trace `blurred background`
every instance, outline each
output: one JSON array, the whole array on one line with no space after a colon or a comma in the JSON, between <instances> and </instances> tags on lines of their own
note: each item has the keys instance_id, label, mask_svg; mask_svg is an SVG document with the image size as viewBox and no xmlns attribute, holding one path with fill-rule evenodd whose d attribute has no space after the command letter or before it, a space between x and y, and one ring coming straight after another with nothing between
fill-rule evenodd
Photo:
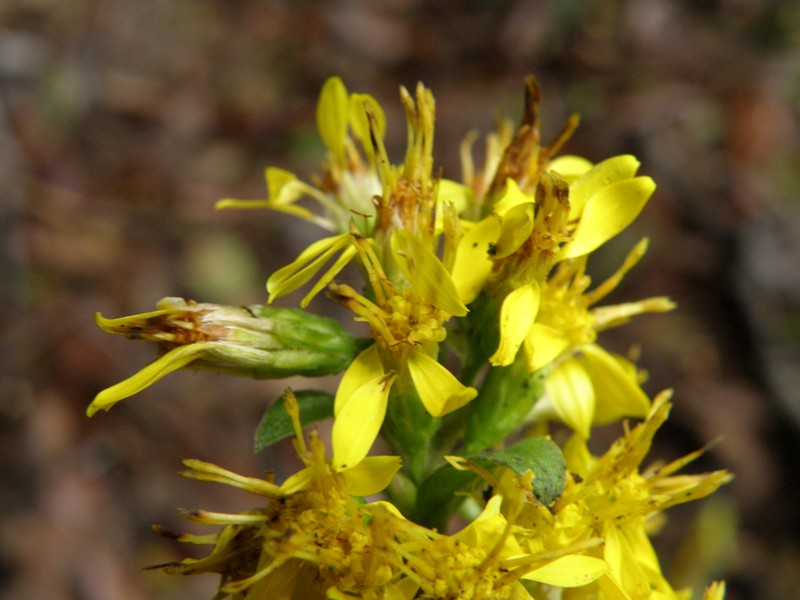
<instances>
[{"instance_id":1,"label":"blurred background","mask_svg":"<svg viewBox=\"0 0 800 600\"><path fill-rule=\"evenodd\" d=\"M251 441L257 420L285 383L234 380L206 372L178 372L111 411L86 420L84 409L98 391L134 373L153 358L153 347L104 334L93 323L95 310L111 317L149 311L162 296L178 296L238 305L265 301L265 279L319 233L290 218L268 212L214 212L218 198L263 198L263 167L274 164L309 178L324 154L315 130L315 102L323 80L339 73L351 91L372 93L387 110L390 155L400 162L406 135L397 87L423 81L437 96L436 159L447 177L459 180L458 144L472 128L486 135L497 115L520 117L524 75L535 73L543 90L544 140L552 139L570 113L581 113L582 125L565 150L598 161L618 153L635 153L660 187L640 219L589 265L598 279L610 272L641 235L652 238L650 253L609 301L668 294L681 306L675 313L645 317L600 339L621 353L640 346L650 394L673 386L675 408L651 455L669 460L723 437L690 471L729 467L738 479L707 501L673 510L659 542L665 570L675 585L698 586L720 576L729 580L729 599L795 599L800 585L799 485L800 440L800 4L792 0L447 1L327 2L276 0L1 0L0 7L0 597L16 599L171 599L212 597L216 577L175 578L142 567L181 558L193 551L151 534L150 523L190 531L175 507L239 511L258 503L242 492L180 478L181 458L197 457L249 475L287 467L288 445L254 455ZM319 297L311 309L326 313L330 303Z\"/></svg>"}]
</instances>

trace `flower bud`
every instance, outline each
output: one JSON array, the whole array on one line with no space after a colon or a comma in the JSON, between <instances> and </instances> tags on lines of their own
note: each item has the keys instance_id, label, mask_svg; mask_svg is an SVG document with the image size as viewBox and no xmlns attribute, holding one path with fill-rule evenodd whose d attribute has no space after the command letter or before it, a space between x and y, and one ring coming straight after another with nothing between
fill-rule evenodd
<instances>
[{"instance_id":1,"label":"flower bud","mask_svg":"<svg viewBox=\"0 0 800 600\"><path fill-rule=\"evenodd\" d=\"M260 379L296 376L320 376L341 372L350 364L358 349L357 341L335 321L296 309L264 306L238 307L188 301L178 298L165 298L158 303L156 311L109 320L98 313L95 320L104 331L126 335L130 339L143 339L156 342L163 355L131 377L99 393L86 411L91 416L100 409L107 410L117 402L142 390L169 373L188 365Z\"/></svg>"}]
</instances>

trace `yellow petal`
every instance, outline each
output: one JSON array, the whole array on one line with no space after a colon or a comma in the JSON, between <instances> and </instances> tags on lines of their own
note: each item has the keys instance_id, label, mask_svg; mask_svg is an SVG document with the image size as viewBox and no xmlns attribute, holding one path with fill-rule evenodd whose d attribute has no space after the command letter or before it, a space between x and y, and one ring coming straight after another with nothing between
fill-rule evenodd
<instances>
[{"instance_id":1,"label":"yellow petal","mask_svg":"<svg viewBox=\"0 0 800 600\"><path fill-rule=\"evenodd\" d=\"M351 245L344 249L337 260L333 264L317 281L308 293L303 298L300 303L301 308L305 308L310 302L320 291L328 286L331 282L353 258L357 251L355 247Z\"/></svg>"},{"instance_id":2,"label":"yellow petal","mask_svg":"<svg viewBox=\"0 0 800 600\"><path fill-rule=\"evenodd\" d=\"M108 410L119 401L135 394L159 380L168 374L185 366L198 358L203 353L221 344L217 342L204 342L180 346L168 352L147 366L131 377L104 390L97 395L87 409L87 414L90 418L99 410Z\"/></svg>"},{"instance_id":3,"label":"yellow petal","mask_svg":"<svg viewBox=\"0 0 800 600\"><path fill-rule=\"evenodd\" d=\"M100 312L95 313L95 322L104 332L115 334L128 334L132 329L143 326L148 320L176 312L176 309L161 309L144 313L122 317L110 319L103 317Z\"/></svg>"},{"instance_id":4,"label":"yellow petal","mask_svg":"<svg viewBox=\"0 0 800 600\"><path fill-rule=\"evenodd\" d=\"M593 168L593 164L585 158L571 155L564 155L551 160L546 170L556 172L570 185ZM572 202L572 197L569 201Z\"/></svg>"},{"instance_id":5,"label":"yellow petal","mask_svg":"<svg viewBox=\"0 0 800 600\"><path fill-rule=\"evenodd\" d=\"M496 494L487 503L480 515L466 527L454 535L453 539L467 547L488 549L493 547L501 538L506 528L507 524L505 517L501 514L502 496ZM500 554L501 557L505 557L523 554L523 551L513 535L505 538Z\"/></svg>"},{"instance_id":6,"label":"yellow petal","mask_svg":"<svg viewBox=\"0 0 800 600\"><path fill-rule=\"evenodd\" d=\"M528 335L524 341L524 347L528 371L533 372L547 365L560 356L569 344L569 339L558 329L539 323L534 323Z\"/></svg>"},{"instance_id":7,"label":"yellow petal","mask_svg":"<svg viewBox=\"0 0 800 600\"><path fill-rule=\"evenodd\" d=\"M604 560L590 556L578 555L566 555L526 574L523 578L558 587L579 587L593 582L608 571L609 567Z\"/></svg>"},{"instance_id":8,"label":"yellow petal","mask_svg":"<svg viewBox=\"0 0 800 600\"><path fill-rule=\"evenodd\" d=\"M588 344L582 348L585 361L584 363L594 385L596 397L596 409L594 421L598 424L604 424L612 422L624 417L633 417L642 418L648 415L651 405L650 400L640 387L636 378L635 369L625 368L620 359L616 358L595 344Z\"/></svg>"},{"instance_id":9,"label":"yellow petal","mask_svg":"<svg viewBox=\"0 0 800 600\"><path fill-rule=\"evenodd\" d=\"M377 437L384 420L393 376L380 376L364 384L349 397L335 417L332 434L333 456L332 464L335 471L340 472L355 466L365 458Z\"/></svg>"},{"instance_id":10,"label":"yellow petal","mask_svg":"<svg viewBox=\"0 0 800 600\"><path fill-rule=\"evenodd\" d=\"M279 489L282 494L287 495L293 494L307 489L316 478L316 467L306 467L286 479Z\"/></svg>"},{"instance_id":11,"label":"yellow petal","mask_svg":"<svg viewBox=\"0 0 800 600\"><path fill-rule=\"evenodd\" d=\"M570 357L559 364L547 378L545 384L547 393L558 416L561 420L586 439L590 438L590 428L594 417L595 407L595 395L591 379L579 360L574 357Z\"/></svg>"},{"instance_id":12,"label":"yellow petal","mask_svg":"<svg viewBox=\"0 0 800 600\"><path fill-rule=\"evenodd\" d=\"M366 104L374 115L377 128L376 135L382 139L385 133L386 122L384 112L380 104L371 95L365 94L352 94L350 98L349 107L349 122L353 131L360 141L366 153L370 156L374 156L374 150L371 138L369 123L365 109Z\"/></svg>"},{"instance_id":13,"label":"yellow petal","mask_svg":"<svg viewBox=\"0 0 800 600\"><path fill-rule=\"evenodd\" d=\"M420 399L429 413L435 417L442 416L459 408L471 400L477 395L477 391L473 388L465 386L444 367L435 360L420 352L414 352L408 360L408 368Z\"/></svg>"},{"instance_id":14,"label":"yellow petal","mask_svg":"<svg viewBox=\"0 0 800 600\"><path fill-rule=\"evenodd\" d=\"M350 245L350 237L348 233L325 238L313 243L307 248L291 263L283 267L271 275L267 283L267 288L270 302L277 298L288 294L302 286L312 278L336 252L345 248Z\"/></svg>"},{"instance_id":15,"label":"yellow petal","mask_svg":"<svg viewBox=\"0 0 800 600\"><path fill-rule=\"evenodd\" d=\"M533 206L533 202L527 202L515 206L507 211L502 218L502 231L495 245L493 259L500 259L509 256L518 250L522 244L530 238L534 225Z\"/></svg>"},{"instance_id":16,"label":"yellow petal","mask_svg":"<svg viewBox=\"0 0 800 600\"><path fill-rule=\"evenodd\" d=\"M339 159L343 159L345 152L345 141L349 112L349 97L343 81L338 77L331 77L324 84L321 91L316 114L317 126L321 139L333 155Z\"/></svg>"},{"instance_id":17,"label":"yellow petal","mask_svg":"<svg viewBox=\"0 0 800 600\"><path fill-rule=\"evenodd\" d=\"M585 438L577 434L573 433L563 448L563 453L566 465L569 471L577 474L585 479L597 463L597 460L589 451Z\"/></svg>"},{"instance_id":18,"label":"yellow petal","mask_svg":"<svg viewBox=\"0 0 800 600\"><path fill-rule=\"evenodd\" d=\"M630 155L622 155L607 159L598 164L570 186L570 218L575 219L580 217L588 200L604 187L618 181L634 177L640 164L636 158Z\"/></svg>"},{"instance_id":19,"label":"yellow petal","mask_svg":"<svg viewBox=\"0 0 800 600\"><path fill-rule=\"evenodd\" d=\"M396 230L392 237L391 245L399 267L411 284L415 292L419 294L440 310L455 316L464 316L469 311L459 298L454 282L439 258L414 235L406 229Z\"/></svg>"},{"instance_id":20,"label":"yellow petal","mask_svg":"<svg viewBox=\"0 0 800 600\"><path fill-rule=\"evenodd\" d=\"M452 273L452 277L459 297L464 304L469 304L475 299L483 288L491 272L493 263L489 254L489 246L497 241L501 231L501 222L496 216L490 216L477 223L465 233L459 243Z\"/></svg>"},{"instance_id":21,"label":"yellow petal","mask_svg":"<svg viewBox=\"0 0 800 600\"><path fill-rule=\"evenodd\" d=\"M400 457L396 456L368 456L355 466L346 470L342 473L347 483L348 494L358 496L368 496L378 493L389 485L402 464Z\"/></svg>"},{"instance_id":22,"label":"yellow petal","mask_svg":"<svg viewBox=\"0 0 800 600\"><path fill-rule=\"evenodd\" d=\"M637 178L623 180L606 186L597 192L588 200L579 223L574 232L572 241L567 244L559 256L560 260L582 256L591 252L626 228L639 214L655 189L655 184L650 177L635 177Z\"/></svg>"},{"instance_id":23,"label":"yellow petal","mask_svg":"<svg viewBox=\"0 0 800 600\"><path fill-rule=\"evenodd\" d=\"M522 191L514 180L509 178L506 182L506 186L503 194L497 202L492 207L495 214L502 217L511 209L521 204L533 203L535 199L534 195L528 194Z\"/></svg>"},{"instance_id":24,"label":"yellow petal","mask_svg":"<svg viewBox=\"0 0 800 600\"><path fill-rule=\"evenodd\" d=\"M358 389L368 382L383 376L385 372L381 362L377 346L373 344L358 354L350 365L343 376L336 393L334 408L334 415L336 416L349 399L353 396Z\"/></svg>"},{"instance_id":25,"label":"yellow petal","mask_svg":"<svg viewBox=\"0 0 800 600\"><path fill-rule=\"evenodd\" d=\"M498 349L489 359L492 365L499 366L509 365L513 362L520 347L530 331L538 312L540 297L539 286L533 282L513 290L504 300L500 312L500 341Z\"/></svg>"}]
</instances>

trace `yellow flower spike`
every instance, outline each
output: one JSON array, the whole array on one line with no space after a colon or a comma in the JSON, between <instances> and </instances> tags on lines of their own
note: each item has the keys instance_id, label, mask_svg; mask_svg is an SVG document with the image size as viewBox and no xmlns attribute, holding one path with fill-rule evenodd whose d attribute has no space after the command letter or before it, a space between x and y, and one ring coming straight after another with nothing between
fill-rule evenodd
<instances>
[{"instance_id":1,"label":"yellow flower spike","mask_svg":"<svg viewBox=\"0 0 800 600\"><path fill-rule=\"evenodd\" d=\"M352 495L359 496L368 496L378 493L389 485L400 468L402 462L399 456L367 456L355 466L343 471L342 475L345 479L347 488Z\"/></svg>"},{"instance_id":2,"label":"yellow flower spike","mask_svg":"<svg viewBox=\"0 0 800 600\"><path fill-rule=\"evenodd\" d=\"M512 363L520 347L530 331L538 312L540 300L540 290L535 281L516 289L506 296L501 307L500 318L500 341L498 349L490 358L490 363L496 366L504 366Z\"/></svg>"},{"instance_id":3,"label":"yellow flower spike","mask_svg":"<svg viewBox=\"0 0 800 600\"><path fill-rule=\"evenodd\" d=\"M378 435L386 413L389 395L394 375L377 377L363 384L341 406L334 422L332 434L332 441L334 452L333 465L334 471L341 471L355 466L365 458Z\"/></svg>"},{"instance_id":4,"label":"yellow flower spike","mask_svg":"<svg viewBox=\"0 0 800 600\"><path fill-rule=\"evenodd\" d=\"M104 390L97 395L87 409L86 414L91 417L100 410L108 411L118 402L139 392L171 373L189 364L211 349L225 345L220 342L199 342L188 345L176 347L139 371L134 375Z\"/></svg>"},{"instance_id":5,"label":"yellow flower spike","mask_svg":"<svg viewBox=\"0 0 800 600\"><path fill-rule=\"evenodd\" d=\"M410 283L414 292L424 298L432 305L441 310L454 316L465 316L468 310L459 298L458 293L451 277L442 263L429 247L425 246L419 238L407 230L400 230L394 232L391 241L391 246L399 267Z\"/></svg>"},{"instance_id":6,"label":"yellow flower spike","mask_svg":"<svg viewBox=\"0 0 800 600\"><path fill-rule=\"evenodd\" d=\"M337 161L343 161L345 157L345 140L347 132L349 113L349 96L343 81L338 77L330 77L323 85L317 107L316 114L317 128L323 142Z\"/></svg>"},{"instance_id":7,"label":"yellow flower spike","mask_svg":"<svg viewBox=\"0 0 800 600\"><path fill-rule=\"evenodd\" d=\"M586 205L578 225L572 235L572 240L564 246L558 257L559 261L588 254L625 229L639 214L655 189L655 184L650 177L638 177L619 181L604 187L590 197Z\"/></svg>"},{"instance_id":8,"label":"yellow flower spike","mask_svg":"<svg viewBox=\"0 0 800 600\"><path fill-rule=\"evenodd\" d=\"M570 186L570 219L580 218L587 203L593 196L603 188L615 182L630 179L634 177L640 165L639 161L631 155L621 155L604 160L586 172ZM552 170L557 170L554 166Z\"/></svg>"},{"instance_id":9,"label":"yellow flower spike","mask_svg":"<svg viewBox=\"0 0 800 600\"><path fill-rule=\"evenodd\" d=\"M463 385L444 367L434 359L417 351L408 358L408 368L420 399L429 413L435 417L442 416L451 412L466 404L477 395L477 390Z\"/></svg>"},{"instance_id":10,"label":"yellow flower spike","mask_svg":"<svg viewBox=\"0 0 800 600\"><path fill-rule=\"evenodd\" d=\"M545 389L559 418L586 439L590 438L590 429L594 418L596 405L595 392L592 380L579 359L575 357L570 357L557 365L545 381Z\"/></svg>"}]
</instances>

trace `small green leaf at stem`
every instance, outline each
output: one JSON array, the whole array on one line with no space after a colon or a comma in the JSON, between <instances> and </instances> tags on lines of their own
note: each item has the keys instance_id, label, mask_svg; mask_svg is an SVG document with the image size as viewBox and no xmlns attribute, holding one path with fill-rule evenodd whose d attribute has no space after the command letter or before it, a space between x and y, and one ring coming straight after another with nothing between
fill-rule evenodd
<instances>
[{"instance_id":1,"label":"small green leaf at stem","mask_svg":"<svg viewBox=\"0 0 800 600\"><path fill-rule=\"evenodd\" d=\"M278 399L271 405L262 418L257 428L255 435L254 451L259 452L268 446L280 440L291 436L295 434L292 422L283 405L282 399ZM295 392L300 411L300 421L305 426L329 418L333 417L334 396L325 392L310 390Z\"/></svg>"}]
</instances>

